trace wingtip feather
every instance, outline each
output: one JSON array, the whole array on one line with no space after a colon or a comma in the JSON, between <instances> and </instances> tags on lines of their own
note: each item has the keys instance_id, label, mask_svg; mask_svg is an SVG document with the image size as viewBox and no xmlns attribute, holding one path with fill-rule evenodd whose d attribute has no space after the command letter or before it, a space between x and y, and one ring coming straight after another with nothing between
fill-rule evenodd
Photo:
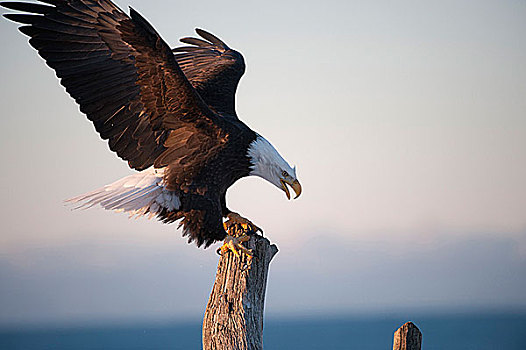
<instances>
[{"instance_id":1,"label":"wingtip feather","mask_svg":"<svg viewBox=\"0 0 526 350\"><path fill-rule=\"evenodd\" d=\"M200 28L195 28L196 33L203 38L214 44L227 50L229 47L220 39L211 33L207 31Z\"/></svg>"},{"instance_id":2,"label":"wingtip feather","mask_svg":"<svg viewBox=\"0 0 526 350\"><path fill-rule=\"evenodd\" d=\"M22 11L38 14L44 14L49 13L50 10L53 10L54 7L40 4L32 3L21 2L3 1L5 2L0 2L0 6L11 10Z\"/></svg>"}]
</instances>

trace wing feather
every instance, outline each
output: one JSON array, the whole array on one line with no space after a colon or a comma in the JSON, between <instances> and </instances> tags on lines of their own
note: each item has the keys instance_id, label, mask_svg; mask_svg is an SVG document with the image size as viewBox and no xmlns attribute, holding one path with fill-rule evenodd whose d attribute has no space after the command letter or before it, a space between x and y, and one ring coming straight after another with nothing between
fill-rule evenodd
<instances>
[{"instance_id":1,"label":"wing feather","mask_svg":"<svg viewBox=\"0 0 526 350\"><path fill-rule=\"evenodd\" d=\"M74 98L102 138L108 140L110 149L129 162L130 167L141 170L153 165L164 166L183 160L194 159L193 155L202 145L197 145L193 142L182 149L167 151L169 146L165 145L166 140L177 135L174 130L190 129L195 133L204 135L200 139L208 151L215 149L222 132L218 118L202 99L183 73L170 49L151 25L137 12L130 7L130 17L108 0L44 0L45 5L22 2L2 2L2 6L23 13L3 15L8 19L24 24L19 30L30 37L30 43L54 70L69 94ZM190 139L186 134L186 142Z\"/></svg>"},{"instance_id":2,"label":"wing feather","mask_svg":"<svg viewBox=\"0 0 526 350\"><path fill-rule=\"evenodd\" d=\"M239 52L230 48L222 41L212 34L204 30L197 28L196 32L201 38L186 37L179 40L182 42L193 46L186 46L178 47L172 50L179 65L189 80L192 85L207 104L213 109L228 117L237 118L235 107L235 95L239 81L245 70L245 65L243 57Z\"/></svg>"},{"instance_id":3,"label":"wing feather","mask_svg":"<svg viewBox=\"0 0 526 350\"><path fill-rule=\"evenodd\" d=\"M235 94L238 83L245 70L245 63L240 53L231 49L217 37L201 29L195 29L200 38L182 38L181 42L190 45L171 50L151 25L141 15L130 7L130 17L108 0L39 0L46 5L23 2L2 2L1 6L22 12L18 14L4 14L6 18L24 24L18 29L31 38L29 42L55 72L61 83L86 115L102 138L108 141L109 148L136 170L141 170L151 167L164 168L163 183L166 190L181 194L183 208L179 211L160 207L156 201L149 208L151 188L107 192L100 189L80 198L86 201L85 206L101 203L111 209L128 210L140 216L149 210L166 223L183 218L184 234L201 245L208 246L216 240L224 238L218 183L224 174L210 173L208 165L222 162L218 155L228 144L231 133L236 132L232 140L255 137L253 132L244 135L239 130L250 130L238 121L235 110ZM225 166L227 172L233 167Z\"/></svg>"}]
</instances>

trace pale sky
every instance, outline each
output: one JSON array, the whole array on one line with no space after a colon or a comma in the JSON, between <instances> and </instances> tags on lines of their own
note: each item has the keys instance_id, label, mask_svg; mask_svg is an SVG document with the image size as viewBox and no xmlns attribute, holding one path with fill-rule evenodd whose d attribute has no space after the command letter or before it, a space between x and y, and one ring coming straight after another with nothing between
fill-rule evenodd
<instances>
[{"instance_id":1,"label":"pale sky","mask_svg":"<svg viewBox=\"0 0 526 350\"><path fill-rule=\"evenodd\" d=\"M247 124L271 141L290 163L297 165L304 192L297 201L287 201L283 193L260 178L243 179L228 192L229 207L252 219L281 250L271 265L266 308L268 316L458 309L526 309L526 57L526 1L341 1L193 2L137 0L116 3L125 10L130 5L146 17L172 47L180 37L192 35L195 26L209 30L243 53L248 66L238 91L237 112ZM96 188L133 172L97 136L91 125L13 23L0 20L0 60L2 116L0 120L0 147L2 183L0 203L0 323L78 322L101 319L201 319L213 281L217 259L214 249L203 250L187 244L175 226L129 219L124 215L97 209L73 212L63 206L62 200Z\"/></svg>"}]
</instances>

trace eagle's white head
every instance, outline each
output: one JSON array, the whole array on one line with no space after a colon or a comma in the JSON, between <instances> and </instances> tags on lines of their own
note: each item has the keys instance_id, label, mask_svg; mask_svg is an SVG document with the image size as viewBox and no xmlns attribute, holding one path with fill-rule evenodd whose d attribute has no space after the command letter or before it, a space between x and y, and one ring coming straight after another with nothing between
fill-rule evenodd
<instances>
[{"instance_id":1,"label":"eagle's white head","mask_svg":"<svg viewBox=\"0 0 526 350\"><path fill-rule=\"evenodd\" d=\"M263 137L259 135L249 146L248 151L248 155L252 164L250 175L258 176L263 178L273 184L280 189L284 191L288 199L290 199L290 193L287 185L291 186L296 194L296 199L301 193L301 186L296 176L296 167L292 168L282 157L274 147Z\"/></svg>"}]
</instances>

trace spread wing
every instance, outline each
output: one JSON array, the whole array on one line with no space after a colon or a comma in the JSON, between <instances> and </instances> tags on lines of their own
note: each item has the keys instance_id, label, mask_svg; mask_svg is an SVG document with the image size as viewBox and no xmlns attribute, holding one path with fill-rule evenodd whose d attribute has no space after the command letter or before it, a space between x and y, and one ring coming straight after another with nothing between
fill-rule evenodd
<instances>
[{"instance_id":1,"label":"spread wing","mask_svg":"<svg viewBox=\"0 0 526 350\"><path fill-rule=\"evenodd\" d=\"M201 29L196 29L196 33L202 38L182 38L180 41L191 46L184 46L173 49L177 62L193 86L208 105L215 110L224 114L237 118L235 110L235 94L240 79L245 71L245 63L242 55L238 52L228 47L225 43L215 36Z\"/></svg>"},{"instance_id":2,"label":"spread wing","mask_svg":"<svg viewBox=\"0 0 526 350\"><path fill-rule=\"evenodd\" d=\"M101 137L108 140L110 149L114 151L134 169L143 170L153 165L162 166L178 162L189 165L195 154L214 151L218 146L219 139L223 136L219 126L222 120L205 103L186 78L170 49L151 25L134 10L130 9L130 17L109 0L40 0L48 5L19 2L2 2L3 7L25 12L24 14L5 14L7 18L26 25L18 29L31 38L30 43L61 80L61 83L80 106L80 110L91 120Z\"/></svg>"}]
</instances>

